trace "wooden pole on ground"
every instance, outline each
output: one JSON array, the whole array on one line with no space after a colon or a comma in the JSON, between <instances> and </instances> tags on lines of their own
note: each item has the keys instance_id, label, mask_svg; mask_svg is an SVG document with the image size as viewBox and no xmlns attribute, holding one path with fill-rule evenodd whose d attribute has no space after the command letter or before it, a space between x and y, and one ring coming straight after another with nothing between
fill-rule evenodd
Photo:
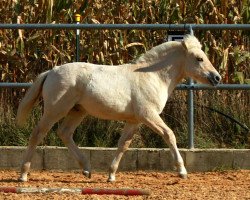
<instances>
[{"instance_id":1,"label":"wooden pole on ground","mask_svg":"<svg viewBox=\"0 0 250 200\"><path fill-rule=\"evenodd\" d=\"M123 195L127 196L144 195L150 195L150 192L147 190L141 189L121 188L45 188L27 187L0 187L0 192L7 193L77 193L85 195L95 194L100 195Z\"/></svg>"}]
</instances>

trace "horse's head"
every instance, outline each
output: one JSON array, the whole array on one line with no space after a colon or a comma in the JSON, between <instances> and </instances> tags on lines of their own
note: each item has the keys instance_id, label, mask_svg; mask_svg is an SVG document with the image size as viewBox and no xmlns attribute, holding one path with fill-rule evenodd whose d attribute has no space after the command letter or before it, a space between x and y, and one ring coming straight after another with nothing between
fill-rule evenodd
<instances>
[{"instance_id":1,"label":"horse's head","mask_svg":"<svg viewBox=\"0 0 250 200\"><path fill-rule=\"evenodd\" d=\"M213 66L203 51L202 51L200 42L198 41L196 37L189 35L187 35L182 42L182 46L184 47L186 53L186 57L185 70L187 76L192 78L202 83L209 84L213 85L213 86L217 85L220 81L221 77L217 71Z\"/></svg>"}]
</instances>

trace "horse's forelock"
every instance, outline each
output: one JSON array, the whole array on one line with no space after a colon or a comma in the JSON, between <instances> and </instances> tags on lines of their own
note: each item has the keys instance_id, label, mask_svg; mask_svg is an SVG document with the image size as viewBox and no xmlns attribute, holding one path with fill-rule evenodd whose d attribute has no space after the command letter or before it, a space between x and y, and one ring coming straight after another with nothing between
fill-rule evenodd
<instances>
[{"instance_id":1,"label":"horse's forelock","mask_svg":"<svg viewBox=\"0 0 250 200\"><path fill-rule=\"evenodd\" d=\"M202 46L196 37L192 35L186 35L184 38L184 42L187 48L189 49L193 48L197 48L201 49L202 47Z\"/></svg>"}]
</instances>

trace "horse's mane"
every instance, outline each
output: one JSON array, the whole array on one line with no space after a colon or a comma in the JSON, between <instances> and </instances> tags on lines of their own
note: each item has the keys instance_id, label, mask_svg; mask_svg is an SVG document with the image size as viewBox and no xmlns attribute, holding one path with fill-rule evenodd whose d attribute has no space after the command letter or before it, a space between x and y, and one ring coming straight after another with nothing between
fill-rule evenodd
<instances>
[{"instance_id":1,"label":"horse's mane","mask_svg":"<svg viewBox=\"0 0 250 200\"><path fill-rule=\"evenodd\" d=\"M148 51L144 54L139 57L135 62L136 63L144 62L153 61L160 58L165 55L166 55L166 53L174 47L180 46L181 43L176 41L168 41L152 48L152 49ZM184 39L183 41L188 49L195 48L197 48L201 49L202 46L196 37L192 35L185 35Z\"/></svg>"},{"instance_id":2,"label":"horse's mane","mask_svg":"<svg viewBox=\"0 0 250 200\"><path fill-rule=\"evenodd\" d=\"M188 49L194 48L198 48L201 49L202 47L202 46L196 37L192 35L185 35L184 40L184 42Z\"/></svg>"}]
</instances>

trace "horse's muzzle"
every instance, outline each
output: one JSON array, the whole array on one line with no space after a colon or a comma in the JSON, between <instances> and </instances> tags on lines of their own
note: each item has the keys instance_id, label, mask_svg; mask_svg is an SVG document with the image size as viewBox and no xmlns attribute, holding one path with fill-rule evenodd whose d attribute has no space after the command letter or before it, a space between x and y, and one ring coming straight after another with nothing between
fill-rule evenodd
<instances>
[{"instance_id":1,"label":"horse's muzzle","mask_svg":"<svg viewBox=\"0 0 250 200\"><path fill-rule=\"evenodd\" d=\"M215 86L219 84L221 80L221 77L218 73L210 72L208 76L208 79L211 84L211 85Z\"/></svg>"}]
</instances>

